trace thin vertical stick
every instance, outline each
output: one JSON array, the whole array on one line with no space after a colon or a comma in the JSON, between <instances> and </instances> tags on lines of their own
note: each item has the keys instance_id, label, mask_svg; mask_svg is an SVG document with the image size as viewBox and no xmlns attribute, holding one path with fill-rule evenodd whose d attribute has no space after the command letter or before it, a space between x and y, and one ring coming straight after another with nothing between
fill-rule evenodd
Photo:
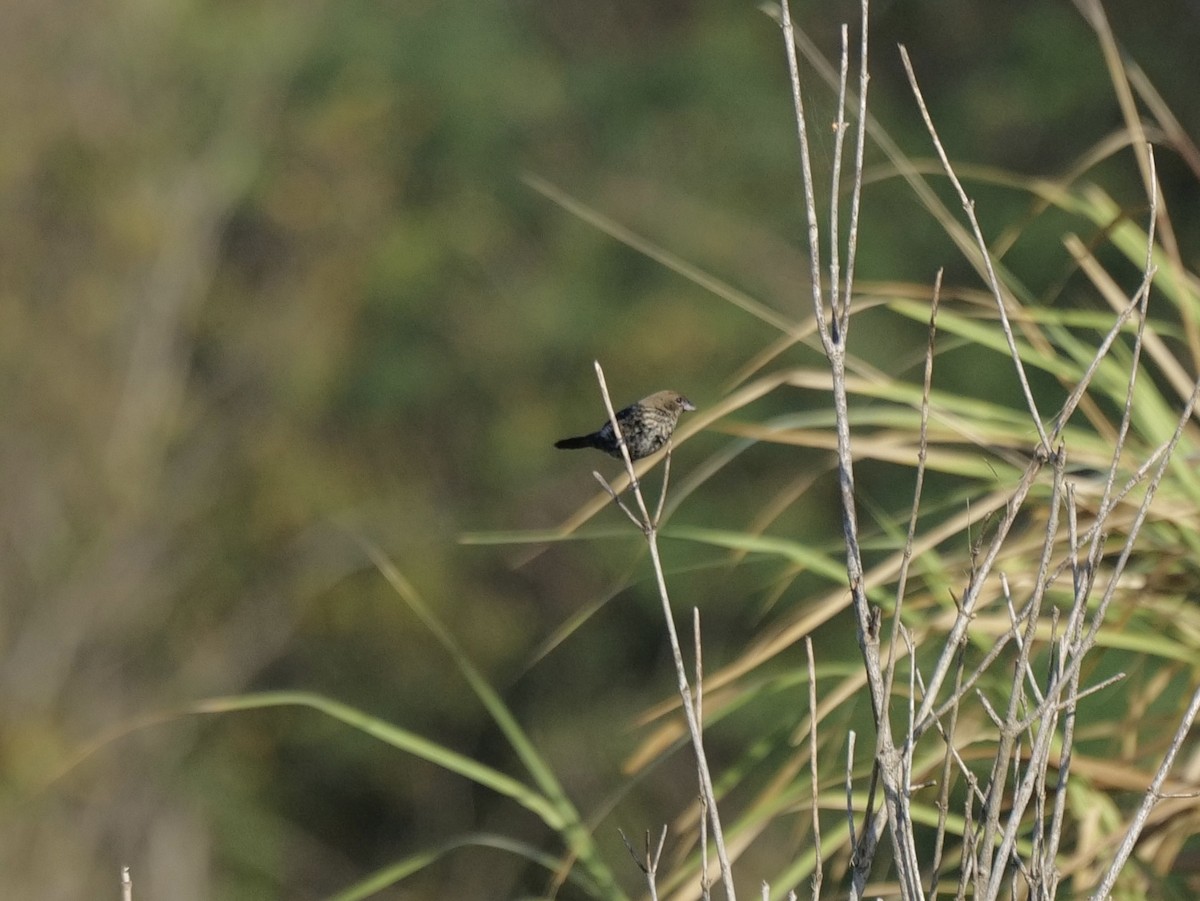
<instances>
[{"instance_id":1,"label":"thin vertical stick","mask_svg":"<svg viewBox=\"0 0 1200 901\"><path fill-rule=\"evenodd\" d=\"M810 721L809 737L810 741L810 770L812 805L812 818L814 841L814 870L812 880L812 893L813 901L819 899L823 876L823 863L821 843L818 759L817 726L817 700L815 664L811 636L805 636L805 644L807 660Z\"/></svg>"},{"instance_id":2,"label":"thin vertical stick","mask_svg":"<svg viewBox=\"0 0 1200 901\"><path fill-rule=\"evenodd\" d=\"M892 736L879 649L879 616L867 599L859 534L848 406L847 355L850 297L837 301L837 285L831 287L832 329L826 316L820 276L819 231L805 115L800 82L794 29L787 0L781 0L781 23L785 44L801 157L813 308L820 340L830 368L837 446L837 467L847 574L858 643L866 672L876 734L872 783L881 785L900 890L905 898L921 899L920 863L915 857L911 818L906 815L901 757ZM869 803L862 842L852 874L850 899L862 898L877 842L873 813ZM865 87L867 1L862 0L864 31L860 81ZM854 194L862 192L861 159L854 175ZM848 68L848 47L843 43L843 74ZM844 74L840 80L839 95L844 106ZM860 138L866 127L865 117L859 117ZM838 242L839 236L832 232L830 242ZM845 113L842 107L838 109L838 122ZM860 110L865 102L865 91L860 98ZM848 283L852 284L852 274L847 270Z\"/></svg>"},{"instance_id":3,"label":"thin vertical stick","mask_svg":"<svg viewBox=\"0 0 1200 901\"><path fill-rule=\"evenodd\" d=\"M846 809L848 825L848 839L850 848L856 848L858 843L853 798L853 776L854 756L856 740L856 733L853 729L848 732L848 743L844 781L846 801Z\"/></svg>"},{"instance_id":4,"label":"thin vertical stick","mask_svg":"<svg viewBox=\"0 0 1200 901\"><path fill-rule=\"evenodd\" d=\"M781 0L781 25L784 37L801 155L802 174L807 220L813 307L820 337L827 354L832 350L821 290L820 273L819 228L816 212L815 190L812 172L806 122L801 91L794 30L788 0Z\"/></svg>"},{"instance_id":5,"label":"thin vertical stick","mask_svg":"<svg viewBox=\"0 0 1200 901\"><path fill-rule=\"evenodd\" d=\"M703 731L703 666L700 615L699 608L693 608L693 624L695 671L695 715L698 726ZM708 800L703 790L699 797L701 807L700 830L700 870L701 898L706 901L710 898L711 883L708 871ZM669 455L666 462L669 466Z\"/></svg>"},{"instance_id":6,"label":"thin vertical stick","mask_svg":"<svg viewBox=\"0 0 1200 901\"><path fill-rule=\"evenodd\" d=\"M929 898L936 899L940 879L950 795L950 780L955 753L954 743L960 707L957 701L950 710L950 721L943 734L946 747L939 788L938 806L938 819L929 889ZM956 668L956 696L961 689L965 658L965 648L960 647L958 654L958 664ZM967 804L971 805L971 799L968 795Z\"/></svg>"},{"instance_id":7,"label":"thin vertical stick","mask_svg":"<svg viewBox=\"0 0 1200 901\"><path fill-rule=\"evenodd\" d=\"M844 116L849 63L848 40L848 26L843 24L841 30L841 47L838 98L838 117L834 124L835 138L831 180L830 228L830 308L835 330L840 334L843 317L841 307L849 305L850 297L839 298L840 287L839 250L840 241L839 224L840 188L844 139L847 124Z\"/></svg>"},{"instance_id":8,"label":"thin vertical stick","mask_svg":"<svg viewBox=\"0 0 1200 901\"><path fill-rule=\"evenodd\" d=\"M677 677L677 685L700 776L700 788L708 807L708 815L721 868L722 878L728 901L735 901L736 896L713 784L694 703L671 606L658 546L658 530L650 515L636 475L626 442L620 429L600 362L595 360L594 366L605 407L622 455L641 517L640 527L646 539L657 584Z\"/></svg>"},{"instance_id":9,"label":"thin vertical stick","mask_svg":"<svg viewBox=\"0 0 1200 901\"><path fill-rule=\"evenodd\" d=\"M928 452L928 427L937 317L944 269L938 269L933 288L929 321L921 404L917 465L913 500L906 539L898 574L895 607L892 616L892 627L889 645L885 682L885 697L890 704L895 669L897 642L902 620L902 613L922 497Z\"/></svg>"},{"instance_id":10,"label":"thin vertical stick","mask_svg":"<svg viewBox=\"0 0 1200 901\"><path fill-rule=\"evenodd\" d=\"M861 0L861 26L860 61L855 162L854 167L855 179L851 199L851 214L847 245L847 262L845 274L844 302L842 313L843 319L839 324L839 331L843 334L847 331L855 271L862 186L867 120L867 94L870 77L867 63L868 55L868 22L869 5L868 0Z\"/></svg>"}]
</instances>

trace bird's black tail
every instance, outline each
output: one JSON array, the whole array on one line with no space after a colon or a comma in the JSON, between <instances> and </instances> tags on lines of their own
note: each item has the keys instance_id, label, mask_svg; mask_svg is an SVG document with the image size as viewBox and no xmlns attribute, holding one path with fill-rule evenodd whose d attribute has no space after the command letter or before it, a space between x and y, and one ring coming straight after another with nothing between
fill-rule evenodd
<instances>
[{"instance_id":1,"label":"bird's black tail","mask_svg":"<svg viewBox=\"0 0 1200 901\"><path fill-rule=\"evenodd\" d=\"M597 447L597 440L594 434L567 438L555 442L555 447L561 449L576 449Z\"/></svg>"}]
</instances>

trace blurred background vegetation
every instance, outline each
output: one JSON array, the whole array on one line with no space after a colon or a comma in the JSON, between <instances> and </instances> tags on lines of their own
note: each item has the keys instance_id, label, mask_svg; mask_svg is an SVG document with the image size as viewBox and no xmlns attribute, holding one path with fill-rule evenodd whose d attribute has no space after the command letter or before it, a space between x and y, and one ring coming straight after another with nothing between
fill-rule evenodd
<instances>
[{"instance_id":1,"label":"blurred background vegetation","mask_svg":"<svg viewBox=\"0 0 1200 901\"><path fill-rule=\"evenodd\" d=\"M596 426L603 417L590 362L601 359L618 404L668 386L710 406L776 330L561 209L521 181L532 173L791 319L808 310L798 158L779 29L755 4L688 0L665 2L208 2L49 3L13 0L0 33L0 389L3 393L0 570L0 866L7 895L30 898L115 897L118 865L132 864L139 897L320 898L405 855L479 829L558 849L554 836L519 807L307 711L286 710L170 719L110 742L64 773L63 763L99 734L198 698L282 687L325 693L504 769L512 755L446 656L365 558L355 535L375 542L418 587L517 714L586 814L628 789L614 815L598 820L597 842L623 856L616 830L655 828L695 795L687 759L629 787L621 767L641 739L637 715L674 689L640 542L613 509L596 518L615 539L553 544L542 551L459 544L465 531L553 528L596 493L589 469L613 464L552 451L552 440ZM952 158L1041 178L1061 175L1122 123L1094 34L1070 2L877 2L873 8L871 110L908 154L929 157L928 142L899 67L896 43L906 43ZM948 238L871 148L858 267L863 283L927 283L944 264L949 286L980 287ZM762 569L710 570L716 552L669 542L677 603L705 611L712 667L733 656L765 622L806 602L803 579L776 598ZM1194 60L1200 16L1187 0L1109 4L1116 37L1147 73L1189 135L1200 134ZM824 459L819 452L761 446L684 501L677 522L743 528L769 498ZM544 890L546 875L497 850L454 852L383 897L493 899ZM1026 193L980 186L975 193L985 230L1025 229L1010 262L1031 285L1060 285L1065 266L1054 223L1035 215ZM923 348L922 328L865 315L852 348L884 372L911 369ZM1158 158L1186 261L1197 259L1196 183L1171 153ZM773 526L787 536L833 544L841 532L829 482ZM1008 365L957 353L939 378L1006 399L1013 390ZM859 18L854 4L798 3L793 15L818 46L835 55L839 23ZM1144 196L1129 152L1090 165L1085 175L1144 215ZM719 425L679 449L678 475L730 440ZM815 403L814 395L783 390L755 406L763 417ZM578 612L608 597L596 613L544 657L537 650ZM861 487L883 509L904 501L883 471ZM832 121L831 97L812 78L812 122ZM845 625L828 633L825 654L856 654ZM818 172L830 165L832 134L814 125ZM748 719L723 736L739 744L765 725Z\"/></svg>"}]
</instances>

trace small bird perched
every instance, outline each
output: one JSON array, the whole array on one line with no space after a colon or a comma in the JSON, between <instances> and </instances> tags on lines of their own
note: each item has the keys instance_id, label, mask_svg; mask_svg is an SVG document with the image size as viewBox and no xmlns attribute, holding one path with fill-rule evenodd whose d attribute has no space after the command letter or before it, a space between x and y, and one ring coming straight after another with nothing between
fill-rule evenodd
<instances>
[{"instance_id":1,"label":"small bird perched","mask_svg":"<svg viewBox=\"0 0 1200 901\"><path fill-rule=\"evenodd\" d=\"M632 461L649 456L662 448L673 434L681 413L697 409L688 399L678 392L666 390L655 393L619 411L615 416ZM618 458L623 457L610 420L597 431L586 435L563 439L554 443L557 449L595 448Z\"/></svg>"}]
</instances>

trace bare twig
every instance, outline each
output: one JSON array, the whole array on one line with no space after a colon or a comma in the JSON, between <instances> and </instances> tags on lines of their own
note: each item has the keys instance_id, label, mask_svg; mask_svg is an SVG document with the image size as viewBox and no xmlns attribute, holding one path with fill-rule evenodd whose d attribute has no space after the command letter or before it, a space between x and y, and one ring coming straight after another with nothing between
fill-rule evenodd
<instances>
[{"instance_id":1,"label":"bare twig","mask_svg":"<svg viewBox=\"0 0 1200 901\"><path fill-rule=\"evenodd\" d=\"M695 756L700 779L700 790L706 804L727 898L732 901L736 898L729 858L726 848L714 788L703 742L703 737L680 646L658 547L658 530L650 514L635 473L628 447L620 429L601 365L597 360L594 366L605 407L629 475L632 490L641 516L638 524L646 539L655 576L677 676L677 685Z\"/></svg>"},{"instance_id":2,"label":"bare twig","mask_svg":"<svg viewBox=\"0 0 1200 901\"><path fill-rule=\"evenodd\" d=\"M1161 792L1162 786L1200 710L1200 688L1197 688L1166 753L1131 822L1125 837L1097 889L1091 896L1092 901L1103 901L1108 898L1117 877L1133 850L1149 815L1155 805L1163 796Z\"/></svg>"},{"instance_id":3,"label":"bare twig","mask_svg":"<svg viewBox=\"0 0 1200 901\"><path fill-rule=\"evenodd\" d=\"M788 0L781 0L781 15L780 22L784 37L801 157L802 177L805 199L812 294L812 301L820 338L828 355L832 350L824 304L821 294L819 233L815 197L815 189L811 165L807 128L802 96L794 31Z\"/></svg>"},{"instance_id":4,"label":"bare twig","mask_svg":"<svg viewBox=\"0 0 1200 901\"><path fill-rule=\"evenodd\" d=\"M1008 315L1004 293L991 260L991 254L974 211L974 202L970 199L953 170L924 101L906 48L902 44L900 48L901 57L920 111L944 170L955 189L970 223L987 276L989 286L997 306L1001 327L1008 343L1011 359L1023 392L1033 425L1037 431L1043 452L1049 453L1051 445L1042 423L1041 417L1028 380Z\"/></svg>"},{"instance_id":5,"label":"bare twig","mask_svg":"<svg viewBox=\"0 0 1200 901\"><path fill-rule=\"evenodd\" d=\"M1063 731L1053 806L1041 866L1045 887L1045 897L1054 898L1059 876L1057 856L1068 799L1068 782L1073 759L1073 748L1077 706L1072 702L1065 706L1062 713ZM1079 565L1080 545L1074 488L1069 486L1067 496L1068 547L1076 596L1090 593L1094 577L1091 569L1085 575ZM1052 685L1061 679L1062 661L1074 636L1063 634L1061 638L1050 643L1052 652L1048 683ZM1079 675L1076 675L1070 687L1071 696L1077 692ZM1059 626L1058 613L1056 609L1053 625L1056 633Z\"/></svg>"},{"instance_id":6,"label":"bare twig","mask_svg":"<svg viewBox=\"0 0 1200 901\"><path fill-rule=\"evenodd\" d=\"M694 704L696 721L702 732L703 728L703 664L700 613L698 608L693 608L693 633L694 641L695 681ZM699 825L700 835L700 884L702 901L707 901L710 897L711 883L708 867L708 799L702 790L699 797L701 812ZM702 781L702 776L698 772L698 781ZM663 497L665 496L665 477ZM669 466L669 455L666 462Z\"/></svg>"},{"instance_id":7,"label":"bare twig","mask_svg":"<svg viewBox=\"0 0 1200 901\"><path fill-rule=\"evenodd\" d=\"M991 880L991 886L998 886L1012 845L1001 843L993 857L987 849L996 847L995 839L1006 803L1005 790L1010 764L1014 769L1018 766L1017 744L1023 731L1018 721L1024 704L1026 678L1033 682L1029 661L1036 627L1047 582L1046 574L1049 569L1058 529L1059 497L1061 492L1066 455L1060 450L1052 455L1054 483L1040 559L1032 596L1026 607L1023 638L1019 632L1015 612L1012 618L1012 631L1018 652L1009 691L1009 701L1002 722L997 723L1000 734L988 789L988 801L984 813L984 828L981 846L985 851L979 863L981 879ZM1014 802L1009 808L1005 837L1015 836L1017 826L1024 817L1025 807ZM1046 734L1053 734L1057 715L1052 713L1042 724ZM1007 593L1007 580L1002 576L1002 583ZM1041 748L1040 736L1034 747ZM1037 770L1035 759L1030 770Z\"/></svg>"},{"instance_id":8,"label":"bare twig","mask_svg":"<svg viewBox=\"0 0 1200 901\"><path fill-rule=\"evenodd\" d=\"M656 847L651 851L651 845L650 832L646 831L644 841L644 856L639 858L638 854L621 829L617 829L630 855L646 877L651 901L657 901L658 896L656 883L657 871L667 835L667 826L663 825Z\"/></svg>"},{"instance_id":9,"label":"bare twig","mask_svg":"<svg viewBox=\"0 0 1200 901\"><path fill-rule=\"evenodd\" d=\"M847 239L847 262L845 275L844 300L842 307L842 320L839 324L839 330L843 335L847 331L854 280L858 238L858 231L861 203L862 176L864 165L865 141L868 121L867 106L867 96L870 77L867 63L869 31L868 24L868 0L861 0L861 36L856 140L854 171L854 185L851 197L851 209L850 224ZM835 229L834 238L836 244L837 237Z\"/></svg>"},{"instance_id":10,"label":"bare twig","mask_svg":"<svg viewBox=\"0 0 1200 901\"><path fill-rule=\"evenodd\" d=\"M943 273L940 268L936 274L931 303L921 404L917 463L914 492L904 550L897 579L896 597L887 661L884 692L886 703L890 704L895 669L897 640L902 621L902 613L922 497L928 452L928 424L936 330L936 323Z\"/></svg>"},{"instance_id":11,"label":"bare twig","mask_svg":"<svg viewBox=\"0 0 1200 901\"><path fill-rule=\"evenodd\" d=\"M666 500L670 476L673 446L672 440L668 438L666 445L663 473L663 479L658 502L656 508L653 519L653 524L656 529L659 527Z\"/></svg>"},{"instance_id":12,"label":"bare twig","mask_svg":"<svg viewBox=\"0 0 1200 901\"><path fill-rule=\"evenodd\" d=\"M848 26L844 23L841 28L841 47L837 109L838 117L834 124L835 139L830 186L830 280L829 285L831 317L834 324L835 335L842 331L843 309L851 304L848 292L843 298L839 296L840 286L839 251L840 239L839 228L840 188L844 139L847 124L845 119L846 93L849 67Z\"/></svg>"},{"instance_id":13,"label":"bare twig","mask_svg":"<svg viewBox=\"0 0 1200 901\"><path fill-rule=\"evenodd\" d=\"M808 237L812 304L819 335L830 368L837 443L837 467L841 501L847 573L858 642L865 668L876 732L872 786L879 778L902 896L921 899L920 867L911 833L913 825L908 814L902 760L892 736L879 649L878 617L868 601L859 538L847 392L847 344L852 297L839 298L837 282L830 288L830 324L822 294L820 275L819 231L806 122L797 59L795 34L787 0L781 0L781 21L791 83L800 152ZM876 832L870 804L852 873L851 899L862 898L874 853ZM864 140L867 66L868 1L862 0L862 41L860 49L859 147ZM838 124L843 120L849 42L844 40L839 95ZM838 192L835 185L830 236L831 246L841 240L837 232ZM856 162L852 191L856 206L862 190L861 154ZM847 266L847 285L853 285L852 265ZM858 236L855 228L851 247Z\"/></svg>"},{"instance_id":14,"label":"bare twig","mask_svg":"<svg viewBox=\"0 0 1200 901\"><path fill-rule=\"evenodd\" d=\"M616 504L625 514L633 524L641 528L642 524L635 514L630 510L620 498L617 492L605 478L597 471L593 471L593 475L602 487L609 495Z\"/></svg>"},{"instance_id":15,"label":"bare twig","mask_svg":"<svg viewBox=\"0 0 1200 901\"><path fill-rule=\"evenodd\" d=\"M702 728L703 724L703 665L700 610L693 607L694 670L695 687L694 694L694 705L696 721Z\"/></svg>"},{"instance_id":16,"label":"bare twig","mask_svg":"<svg viewBox=\"0 0 1200 901\"><path fill-rule=\"evenodd\" d=\"M1015 609L1007 574L1002 572L999 577L1001 585L1001 591L1010 620L1010 626L1009 633L1022 655L1024 662L1023 672L1029 689L1034 692L1039 702L1043 699L1025 649L1027 644L1020 634L1019 626L1022 621L1030 621L1036 625L1036 620L1031 618L1030 614L1035 611L1033 607L1027 607L1025 613L1019 615Z\"/></svg>"},{"instance_id":17,"label":"bare twig","mask_svg":"<svg viewBox=\"0 0 1200 901\"><path fill-rule=\"evenodd\" d=\"M852 729L848 733L848 742L844 781L849 842L850 848L858 848L858 839L856 833L856 824L853 799L853 779L854 755L857 733Z\"/></svg>"},{"instance_id":18,"label":"bare twig","mask_svg":"<svg viewBox=\"0 0 1200 901\"><path fill-rule=\"evenodd\" d=\"M1097 604L1087 631L1080 636L1071 649L1071 659L1052 691L1047 691L1045 704L1058 704L1065 691L1066 685L1078 674L1084 656L1094 645L1109 605L1116 593L1117 586L1132 553L1135 541L1145 520L1149 508L1173 451L1192 416L1200 396L1199 380L1178 419L1175 432L1156 454L1159 460L1155 473L1147 487L1146 494L1127 530L1128 535L1114 566L1104 593ZM1068 633L1082 624L1082 617L1075 617L1075 607L1072 607L1072 617L1067 626ZM1077 599L1076 606L1083 606Z\"/></svg>"},{"instance_id":19,"label":"bare twig","mask_svg":"<svg viewBox=\"0 0 1200 901\"><path fill-rule=\"evenodd\" d=\"M812 813L812 822L814 841L814 869L812 879L812 895L813 901L819 900L823 877L823 864L821 842L817 729L818 718L815 664L811 636L805 636L805 643L808 677L808 695L810 714L809 742Z\"/></svg>"},{"instance_id":20,"label":"bare twig","mask_svg":"<svg viewBox=\"0 0 1200 901\"><path fill-rule=\"evenodd\" d=\"M1048 686L1044 699L1026 722L1039 724L1030 753L1031 771L1047 762L1060 708L1072 709L1079 696L1077 689L1082 661L1093 646L1107 611L1173 450L1192 414L1200 389L1198 381L1177 424L1175 434L1166 445L1139 509L1128 529L1125 542L1105 591L1092 613L1088 601L1091 584L1090 575L1085 581L1088 590L1080 592L1080 581L1076 579L1076 595L1065 630L1064 656L1070 659L1059 673L1056 681ZM1138 291L1139 317L1126 391L1126 399L1088 556L1087 569L1092 571L1098 563L1104 522L1113 508L1110 498L1119 463L1132 420L1132 405L1143 340L1149 289L1152 278L1153 224L1157 180L1151 153L1150 162L1152 210L1142 288ZM995 861L1002 862L1013 852L1021 816L1037 786L1037 779L1028 777L1013 791L1012 813L996 850ZM997 898L1001 889L1001 869L991 872L983 898ZM1081 628L1090 611L1091 621L1086 631ZM1050 845L1057 843L1057 837L1051 836ZM1056 513L1058 506L1056 502L1051 511Z\"/></svg>"},{"instance_id":21,"label":"bare twig","mask_svg":"<svg viewBox=\"0 0 1200 901\"><path fill-rule=\"evenodd\" d=\"M957 703L950 708L950 721L942 736L946 749L941 773L937 806L938 810L938 820L928 895L932 898L936 898L941 874L941 866L949 804L951 767L953 761L962 769L966 769L954 746L959 707ZM957 687L961 687L964 658L963 648L959 648L958 665L956 669L956 679Z\"/></svg>"}]
</instances>

